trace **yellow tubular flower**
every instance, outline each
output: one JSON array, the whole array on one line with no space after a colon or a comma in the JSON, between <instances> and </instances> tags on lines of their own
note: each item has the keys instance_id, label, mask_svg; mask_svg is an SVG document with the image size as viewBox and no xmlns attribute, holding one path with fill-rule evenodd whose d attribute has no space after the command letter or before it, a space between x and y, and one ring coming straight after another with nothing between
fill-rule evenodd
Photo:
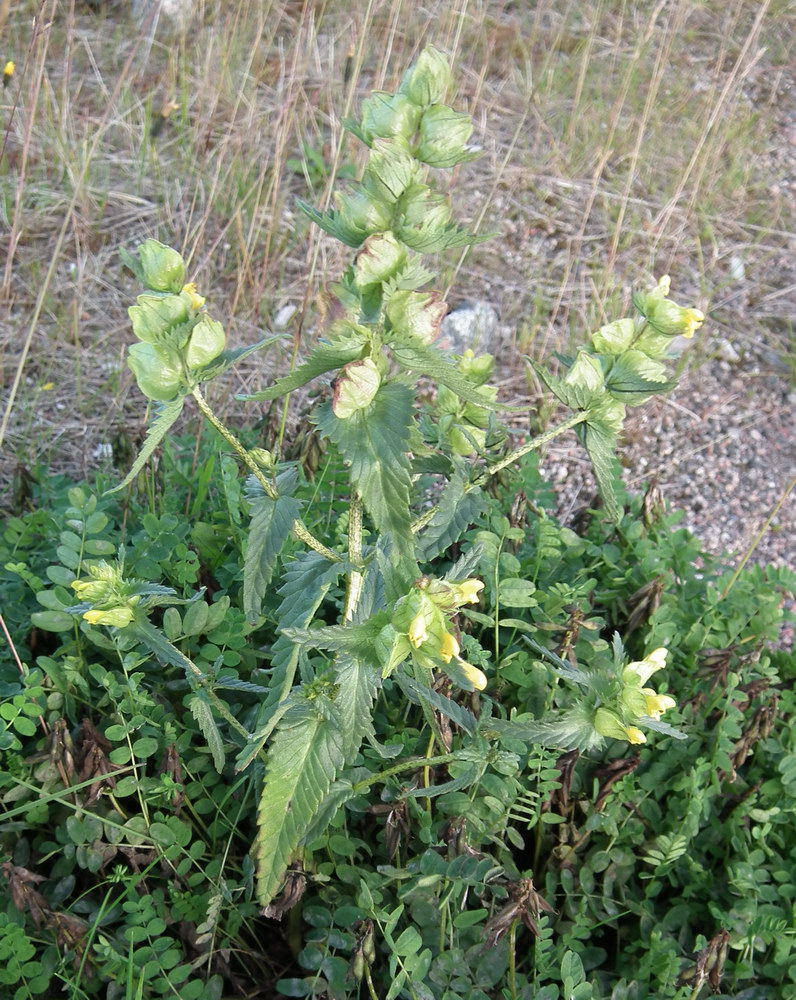
<instances>
[{"instance_id":1,"label":"yellow tubular flower","mask_svg":"<svg viewBox=\"0 0 796 1000\"><path fill-rule=\"evenodd\" d=\"M8 60L4 67L3 74L7 81L14 74L15 70L15 64L13 60Z\"/></svg>"},{"instance_id":2,"label":"yellow tubular flower","mask_svg":"<svg viewBox=\"0 0 796 1000\"><path fill-rule=\"evenodd\" d=\"M643 687L642 692L646 699L646 709L649 717L658 720L664 712L676 706L676 701L668 695L657 694L653 689Z\"/></svg>"},{"instance_id":3,"label":"yellow tubular flower","mask_svg":"<svg viewBox=\"0 0 796 1000\"><path fill-rule=\"evenodd\" d=\"M626 738L630 744L641 744L646 743L646 736L641 730L633 726L625 727Z\"/></svg>"},{"instance_id":4,"label":"yellow tubular flower","mask_svg":"<svg viewBox=\"0 0 796 1000\"><path fill-rule=\"evenodd\" d=\"M103 611L97 609L85 612L82 618L93 625L104 625L122 628L130 624L134 617L134 613L130 608L124 607L117 608Z\"/></svg>"},{"instance_id":5,"label":"yellow tubular flower","mask_svg":"<svg viewBox=\"0 0 796 1000\"><path fill-rule=\"evenodd\" d=\"M459 659L459 666L463 674L476 690L481 691L485 689L487 685L487 676L478 668Z\"/></svg>"},{"instance_id":6,"label":"yellow tubular flower","mask_svg":"<svg viewBox=\"0 0 796 1000\"><path fill-rule=\"evenodd\" d=\"M187 297L193 309L199 311L206 302L206 298L198 294L196 283L191 282L184 285L182 291Z\"/></svg>"},{"instance_id":7,"label":"yellow tubular flower","mask_svg":"<svg viewBox=\"0 0 796 1000\"><path fill-rule=\"evenodd\" d=\"M695 332L702 324L705 318L704 314L698 309L685 309L683 318L685 323L685 328L682 335L687 338L692 338Z\"/></svg>"},{"instance_id":8,"label":"yellow tubular flower","mask_svg":"<svg viewBox=\"0 0 796 1000\"><path fill-rule=\"evenodd\" d=\"M664 275L659 279L657 288L661 290L663 297L668 297L670 292L671 280L669 275Z\"/></svg>"},{"instance_id":9,"label":"yellow tubular flower","mask_svg":"<svg viewBox=\"0 0 796 1000\"><path fill-rule=\"evenodd\" d=\"M426 627L426 622L424 613L420 611L412 621L409 627L408 636L410 642L414 648L419 648L429 637Z\"/></svg>"},{"instance_id":10,"label":"yellow tubular flower","mask_svg":"<svg viewBox=\"0 0 796 1000\"><path fill-rule=\"evenodd\" d=\"M450 633L445 632L443 636L439 654L442 660L447 663L454 657L458 657L460 651L460 647L456 638Z\"/></svg>"},{"instance_id":11,"label":"yellow tubular flower","mask_svg":"<svg viewBox=\"0 0 796 1000\"><path fill-rule=\"evenodd\" d=\"M647 682L653 673L665 667L668 650L664 647L659 647L646 656L642 661L635 661L628 664L624 670L624 674L635 674L642 685Z\"/></svg>"},{"instance_id":12,"label":"yellow tubular flower","mask_svg":"<svg viewBox=\"0 0 796 1000\"><path fill-rule=\"evenodd\" d=\"M475 604L479 602L480 598L480 592L484 586L483 582L474 578L464 580L460 583L455 585L457 592L457 600L462 603L470 603Z\"/></svg>"}]
</instances>

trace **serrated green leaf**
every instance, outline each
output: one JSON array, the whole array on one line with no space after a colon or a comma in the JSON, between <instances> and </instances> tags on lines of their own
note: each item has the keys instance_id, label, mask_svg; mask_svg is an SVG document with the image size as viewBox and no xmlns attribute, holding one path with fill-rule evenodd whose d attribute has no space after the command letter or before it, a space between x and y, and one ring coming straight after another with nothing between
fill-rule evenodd
<instances>
[{"instance_id":1,"label":"serrated green leaf","mask_svg":"<svg viewBox=\"0 0 796 1000\"><path fill-rule=\"evenodd\" d=\"M405 244L420 253L436 253L450 248L473 245L494 238L498 233L477 234L469 232L455 223L449 223L442 228L437 221L432 220L428 225L412 226L401 226L397 234Z\"/></svg>"},{"instance_id":2,"label":"serrated green leaf","mask_svg":"<svg viewBox=\"0 0 796 1000\"><path fill-rule=\"evenodd\" d=\"M343 214L333 209L323 212L318 210L302 199L297 199L297 204L300 210L313 222L323 230L349 247L356 249L363 243L367 235L366 233L359 234L353 231L347 223Z\"/></svg>"},{"instance_id":3,"label":"serrated green leaf","mask_svg":"<svg viewBox=\"0 0 796 1000\"><path fill-rule=\"evenodd\" d=\"M260 491L260 496L252 501L251 520L244 561L243 601L245 614L249 622L256 623L261 615L263 600L271 581L278 557L300 512L301 502L290 495L298 482L296 469L288 469L277 479L277 489L280 494L275 501Z\"/></svg>"},{"instance_id":4,"label":"serrated green leaf","mask_svg":"<svg viewBox=\"0 0 796 1000\"><path fill-rule=\"evenodd\" d=\"M469 481L468 471L463 465L455 469L440 498L437 512L429 523L423 530L418 541L421 560L430 561L445 553L450 546L460 540L469 525L475 522L486 506L486 498L481 488L475 488L465 491Z\"/></svg>"},{"instance_id":5,"label":"serrated green leaf","mask_svg":"<svg viewBox=\"0 0 796 1000\"><path fill-rule=\"evenodd\" d=\"M195 373L200 382L207 381L220 375L253 353L286 338L282 333L262 339L254 344L235 349L225 350L206 366Z\"/></svg>"},{"instance_id":6,"label":"serrated green leaf","mask_svg":"<svg viewBox=\"0 0 796 1000\"><path fill-rule=\"evenodd\" d=\"M352 338L344 343L319 344L307 360L292 373L278 380L269 388L253 394L238 394L237 399L251 401L269 401L280 397L304 385L322 374L340 368L349 363L362 357L365 347L364 338Z\"/></svg>"},{"instance_id":7,"label":"serrated green leaf","mask_svg":"<svg viewBox=\"0 0 796 1000\"><path fill-rule=\"evenodd\" d=\"M622 512L614 482L618 476L618 465L615 455L617 437L614 431L598 421L589 421L582 425L583 442L589 455L607 516L617 524L622 517Z\"/></svg>"},{"instance_id":8,"label":"serrated green leaf","mask_svg":"<svg viewBox=\"0 0 796 1000\"><path fill-rule=\"evenodd\" d=\"M396 381L382 384L372 402L343 420L335 416L330 403L322 404L314 418L321 432L337 446L350 468L350 477L377 529L392 542L391 563L408 582L417 571L409 505L411 489L411 466L407 452L413 417L413 394L406 384Z\"/></svg>"},{"instance_id":9,"label":"serrated green leaf","mask_svg":"<svg viewBox=\"0 0 796 1000\"><path fill-rule=\"evenodd\" d=\"M330 587L348 567L341 563L329 564L319 553L307 552L300 555L286 568L283 585L279 590L282 600L275 616L281 628L307 628ZM271 652L271 674L268 694L259 710L256 730L252 735L249 743L241 752L236 762L236 770L242 770L252 761L270 736L280 718L278 711L280 704L284 704L292 687L302 647L281 633L273 645Z\"/></svg>"},{"instance_id":10,"label":"serrated green leaf","mask_svg":"<svg viewBox=\"0 0 796 1000\"><path fill-rule=\"evenodd\" d=\"M182 412L185 397L180 397L157 408L155 419L149 428L142 448L125 478L115 487L106 491L106 495L114 493L126 487L136 477Z\"/></svg>"},{"instance_id":11,"label":"serrated green leaf","mask_svg":"<svg viewBox=\"0 0 796 1000\"><path fill-rule=\"evenodd\" d=\"M461 373L456 365L449 357L433 346L420 344L417 340L403 340L397 334L391 335L390 348L396 361L407 371L426 376L446 386L464 401L492 410L499 410L517 412L526 412L528 407L515 407L502 404L490 398L476 388L474 384Z\"/></svg>"},{"instance_id":12,"label":"serrated green leaf","mask_svg":"<svg viewBox=\"0 0 796 1000\"><path fill-rule=\"evenodd\" d=\"M194 718L202 731L212 755L216 770L221 774L225 763L225 757L222 740L212 712L212 708L206 698L200 694L195 694L189 701L188 706Z\"/></svg>"},{"instance_id":13,"label":"serrated green leaf","mask_svg":"<svg viewBox=\"0 0 796 1000\"><path fill-rule=\"evenodd\" d=\"M264 906L271 902L281 887L288 865L309 831L315 836L320 832L314 822L340 772L356 755L364 737L373 732L371 718L373 700L379 685L378 671L352 657L342 656L336 665L335 676L337 691L331 711L321 713L319 703L299 703L286 713L276 733L270 753L258 814L258 831L254 847L257 869L257 893L259 902Z\"/></svg>"},{"instance_id":14,"label":"serrated green leaf","mask_svg":"<svg viewBox=\"0 0 796 1000\"><path fill-rule=\"evenodd\" d=\"M476 733L477 724L476 719L470 711L433 689L421 684L402 672L395 672L394 678L410 700L417 704L424 702L453 721L458 727L472 736Z\"/></svg>"}]
</instances>

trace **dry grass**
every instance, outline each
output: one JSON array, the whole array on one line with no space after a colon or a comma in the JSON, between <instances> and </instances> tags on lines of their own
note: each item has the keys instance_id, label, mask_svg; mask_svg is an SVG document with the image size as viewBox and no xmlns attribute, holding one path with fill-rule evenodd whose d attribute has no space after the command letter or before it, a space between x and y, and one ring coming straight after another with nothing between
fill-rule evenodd
<instances>
[{"instance_id":1,"label":"dry grass","mask_svg":"<svg viewBox=\"0 0 796 1000\"><path fill-rule=\"evenodd\" d=\"M97 445L121 430L139 433L144 409L123 362L132 283L121 269L116 250L151 234L182 249L218 317L226 316L232 343L250 342L284 304L296 304L293 348L253 363L226 386L228 393L260 386L265 368L286 367L303 337L312 336L317 291L346 259L341 247L310 227L294 208L295 195L307 195L307 179L289 164L306 146L321 153L328 170L309 169L314 201L328 201L337 169L362 157L339 121L371 88L392 87L420 47L431 40L454 57L459 91L452 102L474 114L486 155L455 177L459 212L500 237L443 266L452 301L483 296L496 303L521 349L546 353L626 303L632 283L668 271L678 292L710 311L710 336L731 336L737 347L765 342L777 356L787 352L794 314L793 212L796 151L788 44L796 26L796 4L782 0L541 0L530 2L369 0L354 4L330 0L199 0L185 32L131 20L126 3L18 2L12 4L2 33L5 55L18 63L14 79L0 96L4 130L0 163L0 360L5 398L0 434L7 483L16 463L42 463L84 475ZM156 139L151 125L167 102L175 107Z\"/></svg>"}]
</instances>

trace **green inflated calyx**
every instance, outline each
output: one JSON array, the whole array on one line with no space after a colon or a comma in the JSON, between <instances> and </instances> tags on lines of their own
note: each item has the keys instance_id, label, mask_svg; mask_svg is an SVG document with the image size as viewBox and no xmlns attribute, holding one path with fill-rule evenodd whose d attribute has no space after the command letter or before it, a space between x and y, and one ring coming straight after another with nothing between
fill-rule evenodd
<instances>
[{"instance_id":1,"label":"green inflated calyx","mask_svg":"<svg viewBox=\"0 0 796 1000\"><path fill-rule=\"evenodd\" d=\"M183 287L185 276L185 264L180 254L173 249L153 239L148 239L139 247L138 256L143 283L152 291L179 293Z\"/></svg>"},{"instance_id":2,"label":"green inflated calyx","mask_svg":"<svg viewBox=\"0 0 796 1000\"><path fill-rule=\"evenodd\" d=\"M180 390L182 381L179 359L173 355L149 343L137 343L129 346L128 364L134 375L141 392L150 399L157 401L167 401L175 398Z\"/></svg>"},{"instance_id":3,"label":"green inflated calyx","mask_svg":"<svg viewBox=\"0 0 796 1000\"><path fill-rule=\"evenodd\" d=\"M419 127L420 141L416 151L417 159L433 167L451 167L474 157L474 152L466 148L466 144L473 130L473 124L468 114L456 111L444 105L439 104L429 107L423 114Z\"/></svg>"},{"instance_id":4,"label":"green inflated calyx","mask_svg":"<svg viewBox=\"0 0 796 1000\"><path fill-rule=\"evenodd\" d=\"M441 51L429 45L420 55L417 60L405 73L400 88L400 93L404 94L416 105L423 107L442 102L451 83L452 76L448 60Z\"/></svg>"}]
</instances>

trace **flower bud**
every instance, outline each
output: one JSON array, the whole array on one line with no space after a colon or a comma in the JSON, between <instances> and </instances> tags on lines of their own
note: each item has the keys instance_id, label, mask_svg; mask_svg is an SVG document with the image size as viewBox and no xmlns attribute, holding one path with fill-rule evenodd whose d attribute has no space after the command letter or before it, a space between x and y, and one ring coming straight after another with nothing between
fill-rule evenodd
<instances>
[{"instance_id":1,"label":"flower bud","mask_svg":"<svg viewBox=\"0 0 796 1000\"><path fill-rule=\"evenodd\" d=\"M136 378L139 388L146 397L157 401L165 401L173 399L179 392L182 376L180 370L160 349L149 343L135 343L128 348L128 364Z\"/></svg>"},{"instance_id":2,"label":"flower bud","mask_svg":"<svg viewBox=\"0 0 796 1000\"><path fill-rule=\"evenodd\" d=\"M76 580L71 583L71 586L79 600L92 603L100 603L107 599L112 590L111 586L108 582L101 580L91 580L85 581Z\"/></svg>"},{"instance_id":3,"label":"flower bud","mask_svg":"<svg viewBox=\"0 0 796 1000\"><path fill-rule=\"evenodd\" d=\"M273 469L274 465L273 455L270 451L262 448L255 448L249 450L248 454L261 469L268 470Z\"/></svg>"},{"instance_id":4,"label":"flower bud","mask_svg":"<svg viewBox=\"0 0 796 1000\"><path fill-rule=\"evenodd\" d=\"M91 610L84 613L82 618L93 625L103 625L120 628L123 628L131 623L134 618L134 611L128 607L118 607L118 608L106 610Z\"/></svg>"},{"instance_id":5,"label":"flower bud","mask_svg":"<svg viewBox=\"0 0 796 1000\"><path fill-rule=\"evenodd\" d=\"M442 102L451 83L452 76L448 61L442 52L432 46L428 46L420 55L417 60L406 72L401 83L400 92L404 94L415 104L422 107Z\"/></svg>"},{"instance_id":6,"label":"flower bud","mask_svg":"<svg viewBox=\"0 0 796 1000\"><path fill-rule=\"evenodd\" d=\"M429 344L436 340L440 333L442 321L448 309L447 303L442 300L439 292L430 293L404 290L399 290L391 296L386 306L386 314L394 330L400 334L413 336L425 344Z\"/></svg>"},{"instance_id":7,"label":"flower bud","mask_svg":"<svg viewBox=\"0 0 796 1000\"><path fill-rule=\"evenodd\" d=\"M451 167L471 157L466 144L473 130L473 124L468 114L456 111L442 104L435 104L424 112L420 124L420 143L416 151L417 159L433 167Z\"/></svg>"},{"instance_id":8,"label":"flower bud","mask_svg":"<svg viewBox=\"0 0 796 1000\"><path fill-rule=\"evenodd\" d=\"M154 291L179 293L183 287L185 274L185 264L179 253L171 248L153 239L148 239L139 248L139 257L144 283L150 289Z\"/></svg>"},{"instance_id":9,"label":"flower bud","mask_svg":"<svg viewBox=\"0 0 796 1000\"><path fill-rule=\"evenodd\" d=\"M361 124L363 133L370 139L380 137L385 138L397 136L410 140L417 131L421 111L408 97L401 93L393 95L383 92L375 92L362 103L362 115Z\"/></svg>"},{"instance_id":10,"label":"flower bud","mask_svg":"<svg viewBox=\"0 0 796 1000\"><path fill-rule=\"evenodd\" d=\"M354 264L354 280L357 287L364 288L385 282L403 268L407 259L406 247L397 240L390 231L370 236L365 242L356 257Z\"/></svg>"},{"instance_id":11,"label":"flower bud","mask_svg":"<svg viewBox=\"0 0 796 1000\"><path fill-rule=\"evenodd\" d=\"M625 729L625 737L630 744L636 745L643 744L647 742L645 734L641 730L634 726L627 726Z\"/></svg>"},{"instance_id":12,"label":"flower bud","mask_svg":"<svg viewBox=\"0 0 796 1000\"><path fill-rule=\"evenodd\" d=\"M190 318L186 302L178 295L155 296L151 295L138 295L137 305L129 307L128 312L136 336L143 342L153 344L165 344L177 333L176 342L168 344L178 349L183 348L188 336L188 329L178 329L187 324Z\"/></svg>"},{"instance_id":13,"label":"flower bud","mask_svg":"<svg viewBox=\"0 0 796 1000\"><path fill-rule=\"evenodd\" d=\"M336 380L332 405L333 414L340 419L347 419L354 413L367 407L373 400L381 384L381 376L375 362L369 358L360 361L352 362L343 368L341 376Z\"/></svg>"},{"instance_id":14,"label":"flower bud","mask_svg":"<svg viewBox=\"0 0 796 1000\"><path fill-rule=\"evenodd\" d=\"M223 325L204 314L193 328L185 355L185 362L188 369L193 370L205 367L218 357L224 349L226 344L226 337Z\"/></svg>"}]
</instances>

